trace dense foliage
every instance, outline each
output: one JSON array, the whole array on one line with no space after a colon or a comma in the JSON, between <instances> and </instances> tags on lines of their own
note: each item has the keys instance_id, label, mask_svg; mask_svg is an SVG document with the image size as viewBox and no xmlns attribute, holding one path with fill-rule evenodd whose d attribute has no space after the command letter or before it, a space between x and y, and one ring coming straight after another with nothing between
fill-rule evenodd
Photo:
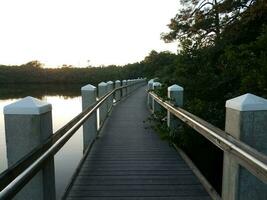
<instances>
[{"instance_id":1,"label":"dense foliage","mask_svg":"<svg viewBox=\"0 0 267 200\"><path fill-rule=\"evenodd\" d=\"M76 68L67 66L59 68L43 68L41 63L37 61L31 61L31 62L18 66L8 66L0 65L0 83L66 83L78 83L80 84L89 83L95 84L107 80L112 80L137 77L136 69L133 64L129 64L127 68L117 67L119 66L98 67Z\"/></svg>"},{"instance_id":2,"label":"dense foliage","mask_svg":"<svg viewBox=\"0 0 267 200\"><path fill-rule=\"evenodd\" d=\"M185 108L196 115L201 117L224 130L225 108L225 101L229 99L245 93L252 93L263 97L267 97L267 6L267 2L263 0L181 0L183 6L169 24L170 32L162 34L162 38L167 42L178 41L180 48L179 53L172 64L172 67L166 66L159 72L155 71L155 75L168 85L177 83L185 88ZM189 155L220 193L221 187L222 152L189 128L184 127L176 141Z\"/></svg>"}]
</instances>

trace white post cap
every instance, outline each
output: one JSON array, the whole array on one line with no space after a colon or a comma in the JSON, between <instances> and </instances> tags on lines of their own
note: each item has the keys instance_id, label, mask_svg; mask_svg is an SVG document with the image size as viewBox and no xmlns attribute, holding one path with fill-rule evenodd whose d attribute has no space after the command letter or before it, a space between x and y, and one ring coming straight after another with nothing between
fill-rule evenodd
<instances>
[{"instance_id":1,"label":"white post cap","mask_svg":"<svg viewBox=\"0 0 267 200\"><path fill-rule=\"evenodd\" d=\"M175 84L173 85L172 85L168 87L168 91L183 91L184 90L183 87L180 86L176 84Z\"/></svg>"},{"instance_id":2,"label":"white post cap","mask_svg":"<svg viewBox=\"0 0 267 200\"><path fill-rule=\"evenodd\" d=\"M8 114L27 115L39 115L48 112L52 110L52 105L49 103L42 101L39 100L30 96L28 96L18 101L8 105L4 107L4 114Z\"/></svg>"},{"instance_id":3,"label":"white post cap","mask_svg":"<svg viewBox=\"0 0 267 200\"><path fill-rule=\"evenodd\" d=\"M121 81L120 80L116 80L115 83L121 83Z\"/></svg>"},{"instance_id":4,"label":"white post cap","mask_svg":"<svg viewBox=\"0 0 267 200\"><path fill-rule=\"evenodd\" d=\"M103 82L102 82L97 85L99 86L107 86L107 83Z\"/></svg>"},{"instance_id":5,"label":"white post cap","mask_svg":"<svg viewBox=\"0 0 267 200\"><path fill-rule=\"evenodd\" d=\"M121 81L125 83L128 81L126 80Z\"/></svg>"},{"instance_id":6,"label":"white post cap","mask_svg":"<svg viewBox=\"0 0 267 200\"><path fill-rule=\"evenodd\" d=\"M153 87L160 87L161 85L161 83L159 82L153 82Z\"/></svg>"},{"instance_id":7,"label":"white post cap","mask_svg":"<svg viewBox=\"0 0 267 200\"><path fill-rule=\"evenodd\" d=\"M153 83L154 81L154 79L151 79L147 82L149 83Z\"/></svg>"},{"instance_id":8,"label":"white post cap","mask_svg":"<svg viewBox=\"0 0 267 200\"><path fill-rule=\"evenodd\" d=\"M108 81L107 84L113 84L113 81Z\"/></svg>"},{"instance_id":9,"label":"white post cap","mask_svg":"<svg viewBox=\"0 0 267 200\"><path fill-rule=\"evenodd\" d=\"M226 101L226 103L225 107L240 111L254 111L267 110L267 100L265 99L249 93L246 94L232 99Z\"/></svg>"},{"instance_id":10,"label":"white post cap","mask_svg":"<svg viewBox=\"0 0 267 200\"><path fill-rule=\"evenodd\" d=\"M84 86L80 89L83 91L95 91L96 89L96 87L90 84Z\"/></svg>"}]
</instances>

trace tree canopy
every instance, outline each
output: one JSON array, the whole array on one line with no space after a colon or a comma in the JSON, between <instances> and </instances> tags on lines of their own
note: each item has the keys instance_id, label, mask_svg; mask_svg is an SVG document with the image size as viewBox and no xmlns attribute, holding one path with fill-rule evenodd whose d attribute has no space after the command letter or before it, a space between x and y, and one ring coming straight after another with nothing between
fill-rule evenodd
<instances>
[{"instance_id":1,"label":"tree canopy","mask_svg":"<svg viewBox=\"0 0 267 200\"><path fill-rule=\"evenodd\" d=\"M170 32L162 34L162 38L167 42L171 42L177 40L180 42L181 48L197 48L206 47L216 43L216 41L222 39L221 33L230 26L235 23L239 21L249 12L254 12L255 6L260 8L261 4L264 4L264 0L197 0L180 0L182 7L176 15L171 21L168 25Z\"/></svg>"}]
</instances>

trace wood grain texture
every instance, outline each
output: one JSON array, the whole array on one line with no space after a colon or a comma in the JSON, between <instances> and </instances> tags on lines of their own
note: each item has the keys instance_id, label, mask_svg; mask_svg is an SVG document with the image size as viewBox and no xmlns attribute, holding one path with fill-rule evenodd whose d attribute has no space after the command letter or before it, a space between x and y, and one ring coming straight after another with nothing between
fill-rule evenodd
<instances>
[{"instance_id":1,"label":"wood grain texture","mask_svg":"<svg viewBox=\"0 0 267 200\"><path fill-rule=\"evenodd\" d=\"M150 116L146 106L146 96L145 89L143 86L127 98L114 107L113 111L105 127L101 136L95 143L90 153L87 157L80 171L67 195L66 199L71 200L83 200L87 199L104 200L124 199L131 200L171 200L175 199L190 200L210 200L209 196L191 170L176 152L166 141L162 141L156 133L150 128L148 123L143 123Z\"/></svg>"}]
</instances>

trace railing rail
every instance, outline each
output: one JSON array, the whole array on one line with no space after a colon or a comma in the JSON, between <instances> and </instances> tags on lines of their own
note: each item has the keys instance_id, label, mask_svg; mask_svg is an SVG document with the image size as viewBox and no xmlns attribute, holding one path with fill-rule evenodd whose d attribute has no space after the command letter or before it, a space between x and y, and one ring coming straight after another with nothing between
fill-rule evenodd
<instances>
[{"instance_id":1,"label":"railing rail","mask_svg":"<svg viewBox=\"0 0 267 200\"><path fill-rule=\"evenodd\" d=\"M253 148L238 140L216 127L194 115L184 110L185 109L175 107L169 102L164 101L153 92L149 90L149 95L158 103L164 108L185 123L202 135L215 145L224 151L229 153L235 157L237 161L254 175L261 180L267 185L267 157Z\"/></svg>"},{"instance_id":2,"label":"railing rail","mask_svg":"<svg viewBox=\"0 0 267 200\"><path fill-rule=\"evenodd\" d=\"M145 81L141 81L136 83L130 84L116 88L102 97L94 104L79 114L75 117L69 122L56 132L41 145L37 147L13 166L12 166L0 174L0 199L10 199L16 195L31 179L40 169L42 169L44 163L51 157L55 155L74 134L84 123L109 97L113 95L116 91L124 89L136 85L141 84Z\"/></svg>"}]
</instances>

